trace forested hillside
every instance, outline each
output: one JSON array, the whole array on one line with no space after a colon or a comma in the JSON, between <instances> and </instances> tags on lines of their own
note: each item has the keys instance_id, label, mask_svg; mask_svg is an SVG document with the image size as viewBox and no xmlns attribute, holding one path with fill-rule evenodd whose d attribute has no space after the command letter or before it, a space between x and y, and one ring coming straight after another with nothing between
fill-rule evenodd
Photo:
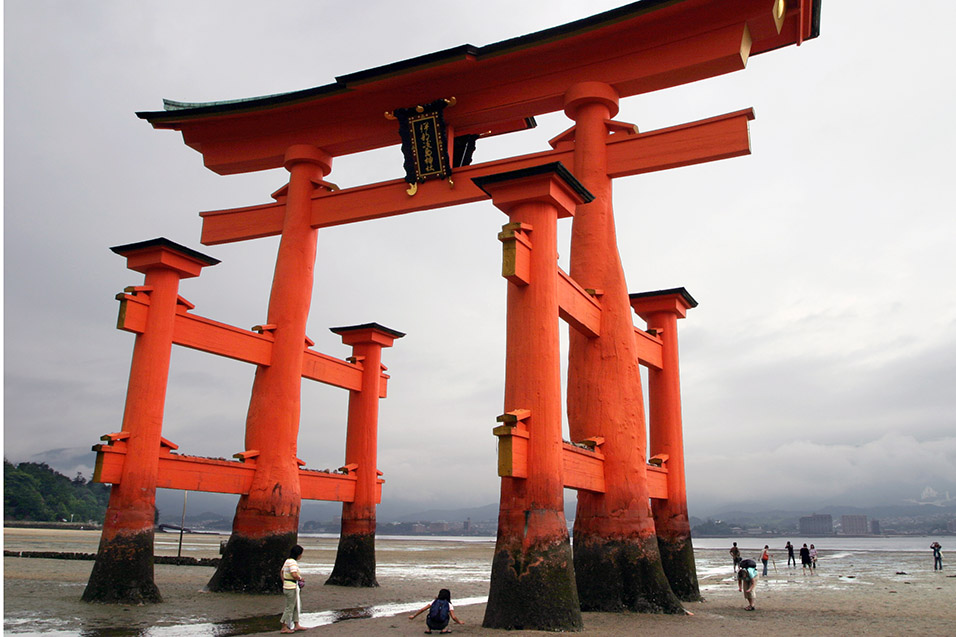
<instances>
[{"instance_id":1,"label":"forested hillside","mask_svg":"<svg viewBox=\"0 0 956 637\"><path fill-rule=\"evenodd\" d=\"M103 522L109 497L109 485L89 482L79 474L73 480L59 473L44 463L22 463L15 465L4 459L4 520Z\"/></svg>"}]
</instances>

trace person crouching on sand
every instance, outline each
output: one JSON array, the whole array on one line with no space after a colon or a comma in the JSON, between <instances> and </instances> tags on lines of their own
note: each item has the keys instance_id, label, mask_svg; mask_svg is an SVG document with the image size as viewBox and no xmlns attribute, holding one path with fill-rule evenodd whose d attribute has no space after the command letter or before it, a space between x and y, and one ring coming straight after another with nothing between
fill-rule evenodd
<instances>
[{"instance_id":1,"label":"person crouching on sand","mask_svg":"<svg viewBox=\"0 0 956 637\"><path fill-rule=\"evenodd\" d=\"M756 563L752 560L746 559L741 562L737 574L738 590L742 592L748 604L744 610L751 611L755 610L755 590L757 579L757 574Z\"/></svg>"},{"instance_id":2,"label":"person crouching on sand","mask_svg":"<svg viewBox=\"0 0 956 637\"><path fill-rule=\"evenodd\" d=\"M281 619L281 633L289 633L308 630L299 624L299 588L304 584L304 580L299 571L297 560L303 553L303 548L296 544L290 551L289 557L284 563L281 570L281 577L283 585L283 593L285 597L285 607Z\"/></svg>"},{"instance_id":3,"label":"person crouching on sand","mask_svg":"<svg viewBox=\"0 0 956 637\"><path fill-rule=\"evenodd\" d=\"M438 630L443 634L452 632L447 629L449 622L449 618L453 620L460 625L465 624L454 613L453 605L451 603L450 591L447 589L441 589L438 594L437 598L432 602L427 604L412 615L409 616L409 620L413 620L420 614L427 610L426 623L427 629L425 633L429 634L434 630Z\"/></svg>"}]
</instances>

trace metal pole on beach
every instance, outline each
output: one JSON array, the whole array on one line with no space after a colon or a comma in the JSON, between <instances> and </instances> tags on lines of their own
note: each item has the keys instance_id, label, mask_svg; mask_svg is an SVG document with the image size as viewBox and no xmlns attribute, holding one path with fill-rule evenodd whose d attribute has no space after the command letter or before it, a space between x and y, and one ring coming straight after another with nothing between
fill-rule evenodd
<instances>
[{"instance_id":1,"label":"metal pole on beach","mask_svg":"<svg viewBox=\"0 0 956 637\"><path fill-rule=\"evenodd\" d=\"M180 531L179 544L178 548L177 557L181 557L181 556L184 528L186 509L188 491L184 491L184 500L181 520Z\"/></svg>"}]
</instances>

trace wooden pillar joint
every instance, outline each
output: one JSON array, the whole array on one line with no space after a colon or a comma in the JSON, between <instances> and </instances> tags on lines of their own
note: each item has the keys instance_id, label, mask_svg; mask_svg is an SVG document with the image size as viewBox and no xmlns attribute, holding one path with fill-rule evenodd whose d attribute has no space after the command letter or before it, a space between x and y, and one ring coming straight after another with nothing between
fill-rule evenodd
<instances>
[{"instance_id":1,"label":"wooden pillar joint","mask_svg":"<svg viewBox=\"0 0 956 637\"><path fill-rule=\"evenodd\" d=\"M498 233L498 238L502 243L502 276L512 283L519 286L527 286L531 280L530 270L531 266L531 251L533 246L529 234L533 229L530 224L516 222L503 225L502 232Z\"/></svg>"}]
</instances>

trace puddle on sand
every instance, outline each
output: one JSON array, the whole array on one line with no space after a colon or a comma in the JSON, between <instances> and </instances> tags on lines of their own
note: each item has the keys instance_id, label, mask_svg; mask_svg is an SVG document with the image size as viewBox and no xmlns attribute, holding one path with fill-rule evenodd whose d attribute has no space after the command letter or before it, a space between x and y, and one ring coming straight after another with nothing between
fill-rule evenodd
<instances>
[{"instance_id":1,"label":"puddle on sand","mask_svg":"<svg viewBox=\"0 0 956 637\"><path fill-rule=\"evenodd\" d=\"M183 625L150 627L145 629L101 628L74 630L17 631L15 627L6 622L8 631L21 637L37 636L48 637L185 637L202 636L227 637L277 631L280 615L273 615L245 618L215 623L202 623ZM386 604L301 614L300 623L311 628L349 620L393 616L414 612L423 606L426 602L422 601L416 603ZM460 598L454 602L460 606L483 603L487 601L486 597Z\"/></svg>"}]
</instances>

